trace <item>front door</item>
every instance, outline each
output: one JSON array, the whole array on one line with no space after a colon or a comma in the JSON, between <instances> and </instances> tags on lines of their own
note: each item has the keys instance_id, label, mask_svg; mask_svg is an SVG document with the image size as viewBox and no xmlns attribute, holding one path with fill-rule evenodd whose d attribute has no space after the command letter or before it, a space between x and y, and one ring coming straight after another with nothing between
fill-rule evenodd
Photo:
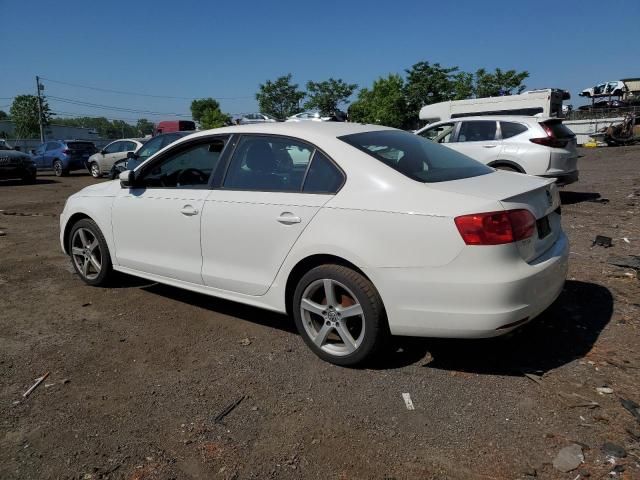
<instances>
[{"instance_id":1,"label":"front door","mask_svg":"<svg viewBox=\"0 0 640 480\"><path fill-rule=\"evenodd\" d=\"M498 138L497 131L497 122L492 120L470 120L468 121L461 121L455 143L447 143L447 146L476 160L482 163L487 164L497 160L500 152L501 142Z\"/></svg>"},{"instance_id":2,"label":"front door","mask_svg":"<svg viewBox=\"0 0 640 480\"><path fill-rule=\"evenodd\" d=\"M218 164L226 139L218 137L184 142L161 154L156 160L152 160L138 173L134 188L123 189L114 201L112 219L116 259L119 265L130 269L196 284L202 284L201 219L205 200L209 192L209 181Z\"/></svg>"},{"instance_id":3,"label":"front door","mask_svg":"<svg viewBox=\"0 0 640 480\"><path fill-rule=\"evenodd\" d=\"M318 211L342 185L343 175L328 158L307 143L287 137L250 135L240 138L221 188L212 190L207 198L202 218L203 280L207 286L254 296L262 295L266 293L290 250L300 235Z\"/></svg>"}]
</instances>

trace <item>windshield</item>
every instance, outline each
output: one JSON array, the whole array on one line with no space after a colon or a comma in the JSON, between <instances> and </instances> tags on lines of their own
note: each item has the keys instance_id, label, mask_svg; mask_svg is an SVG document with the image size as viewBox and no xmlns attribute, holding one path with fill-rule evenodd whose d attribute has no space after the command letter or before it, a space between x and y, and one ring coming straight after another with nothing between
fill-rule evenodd
<instances>
[{"instance_id":1,"label":"windshield","mask_svg":"<svg viewBox=\"0 0 640 480\"><path fill-rule=\"evenodd\" d=\"M426 183L440 182L473 177L490 173L495 170L449 148L436 144L417 135L397 130L383 130L342 136L337 138L368 154L372 157L397 171L414 180Z\"/></svg>"}]
</instances>

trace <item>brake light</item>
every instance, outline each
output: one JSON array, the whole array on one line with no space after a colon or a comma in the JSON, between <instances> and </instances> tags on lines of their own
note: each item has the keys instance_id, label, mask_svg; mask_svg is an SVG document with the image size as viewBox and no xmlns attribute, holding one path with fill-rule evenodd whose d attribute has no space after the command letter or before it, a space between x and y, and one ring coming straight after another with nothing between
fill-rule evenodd
<instances>
[{"instance_id":1,"label":"brake light","mask_svg":"<svg viewBox=\"0 0 640 480\"><path fill-rule=\"evenodd\" d=\"M467 245L496 245L516 242L531 237L535 231L536 219L529 210L519 209L500 212L490 212L467 215L456 217L454 221L459 232Z\"/></svg>"},{"instance_id":2,"label":"brake light","mask_svg":"<svg viewBox=\"0 0 640 480\"><path fill-rule=\"evenodd\" d=\"M67 149L64 149L62 153L64 154L68 154L67 155L71 153L71 150Z\"/></svg>"},{"instance_id":3,"label":"brake light","mask_svg":"<svg viewBox=\"0 0 640 480\"><path fill-rule=\"evenodd\" d=\"M565 148L569 141L565 139L560 139L555 137L554 133L550 127L546 123L541 123L541 125L548 137L531 138L530 141L537 144L554 148Z\"/></svg>"}]
</instances>

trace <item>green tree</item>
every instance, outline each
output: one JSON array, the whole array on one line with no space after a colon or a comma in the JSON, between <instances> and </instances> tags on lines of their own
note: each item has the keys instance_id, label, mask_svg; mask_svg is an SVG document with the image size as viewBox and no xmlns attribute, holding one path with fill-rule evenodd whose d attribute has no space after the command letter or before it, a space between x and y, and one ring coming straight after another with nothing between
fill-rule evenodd
<instances>
[{"instance_id":1,"label":"green tree","mask_svg":"<svg viewBox=\"0 0 640 480\"><path fill-rule=\"evenodd\" d=\"M300 102L305 96L305 92L298 90L298 84L291 83L292 76L290 73L286 75L279 77L274 81L268 80L263 84L259 84L259 90L256 94L256 99L260 108L260 112L271 115L279 119L283 120L290 116L300 112Z\"/></svg>"},{"instance_id":2,"label":"green tree","mask_svg":"<svg viewBox=\"0 0 640 480\"><path fill-rule=\"evenodd\" d=\"M454 85L454 79L459 70L458 67L444 67L437 63L431 64L425 61L414 64L410 69L404 70L407 74L405 91L408 105L411 112L415 112L416 117L421 107L425 105L450 100L456 95L456 89Z\"/></svg>"},{"instance_id":3,"label":"green tree","mask_svg":"<svg viewBox=\"0 0 640 480\"><path fill-rule=\"evenodd\" d=\"M357 122L379 124L397 128L405 128L408 115L407 104L404 92L404 81L401 76L395 74L391 74L384 78L380 78L374 82L371 90L365 88L361 89L358 95L358 99L350 105L349 109L350 119Z\"/></svg>"},{"instance_id":4,"label":"green tree","mask_svg":"<svg viewBox=\"0 0 640 480\"><path fill-rule=\"evenodd\" d=\"M459 100L468 99L472 97L474 93L474 78L473 74L466 72L459 72L451 77L452 83L452 96L451 100Z\"/></svg>"},{"instance_id":5,"label":"green tree","mask_svg":"<svg viewBox=\"0 0 640 480\"><path fill-rule=\"evenodd\" d=\"M8 117L7 113L4 111L0 110L0 120L6 120Z\"/></svg>"},{"instance_id":6,"label":"green tree","mask_svg":"<svg viewBox=\"0 0 640 480\"><path fill-rule=\"evenodd\" d=\"M191 104L191 110L193 119L204 129L217 128L230 123L231 119L229 115L222 113L219 103L214 98L194 99Z\"/></svg>"},{"instance_id":7,"label":"green tree","mask_svg":"<svg viewBox=\"0 0 640 480\"><path fill-rule=\"evenodd\" d=\"M496 68L494 72L488 72L483 68L476 70L475 77L475 81L474 94L478 98L494 96L518 94L522 92L526 87L522 82L529 77L529 71L518 72L515 70L502 71L500 68Z\"/></svg>"},{"instance_id":8,"label":"green tree","mask_svg":"<svg viewBox=\"0 0 640 480\"><path fill-rule=\"evenodd\" d=\"M155 128L155 124L144 118L142 118L137 121L136 125L137 135L142 136L153 134Z\"/></svg>"},{"instance_id":9,"label":"green tree","mask_svg":"<svg viewBox=\"0 0 640 480\"><path fill-rule=\"evenodd\" d=\"M349 98L357 88L358 84L347 84L341 79L337 79L329 78L328 80L320 82L309 81L307 84L307 93L308 99L305 104L305 108L310 109L317 109L323 115L330 115L337 110L341 104L346 103Z\"/></svg>"},{"instance_id":10,"label":"green tree","mask_svg":"<svg viewBox=\"0 0 640 480\"><path fill-rule=\"evenodd\" d=\"M10 108L10 114L12 119L15 124L16 136L24 138L37 138L40 134L38 112L38 101L36 96L32 95L17 95ZM47 102L43 99L42 104L42 113L43 123L46 127L49 123L52 115Z\"/></svg>"}]
</instances>

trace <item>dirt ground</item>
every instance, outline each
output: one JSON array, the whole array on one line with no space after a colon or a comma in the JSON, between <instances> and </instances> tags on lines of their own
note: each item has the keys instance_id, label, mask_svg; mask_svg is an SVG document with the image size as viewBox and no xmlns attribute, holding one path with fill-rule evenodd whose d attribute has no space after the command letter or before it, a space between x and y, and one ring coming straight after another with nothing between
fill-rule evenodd
<instances>
[{"instance_id":1,"label":"dirt ground","mask_svg":"<svg viewBox=\"0 0 640 480\"><path fill-rule=\"evenodd\" d=\"M557 302L537 320L511 336L494 340L472 341L398 338L372 369L345 369L322 362L305 346L287 317L124 276L120 288L86 287L73 272L58 243L58 216L68 195L96 181L84 173L61 179L43 174L35 186L0 180L0 265L0 479L71 478L181 479L188 478L252 479L513 479L640 478L640 424L619 400L640 400L640 283L633 270L607 265L609 257L640 253L640 147L581 150L581 181L562 190L563 225L571 240L571 268L566 287ZM567 474L551 466L560 449L575 442L582 446L585 463ZM626 458L609 459L601 447L609 441L625 449ZM591 246L596 234L613 237L613 248ZM51 375L24 401L21 395L46 371ZM401 394L409 393L416 409L408 411ZM239 404L218 422L215 417L240 399ZM597 393L599 387L610 387L613 393Z\"/></svg>"}]
</instances>

